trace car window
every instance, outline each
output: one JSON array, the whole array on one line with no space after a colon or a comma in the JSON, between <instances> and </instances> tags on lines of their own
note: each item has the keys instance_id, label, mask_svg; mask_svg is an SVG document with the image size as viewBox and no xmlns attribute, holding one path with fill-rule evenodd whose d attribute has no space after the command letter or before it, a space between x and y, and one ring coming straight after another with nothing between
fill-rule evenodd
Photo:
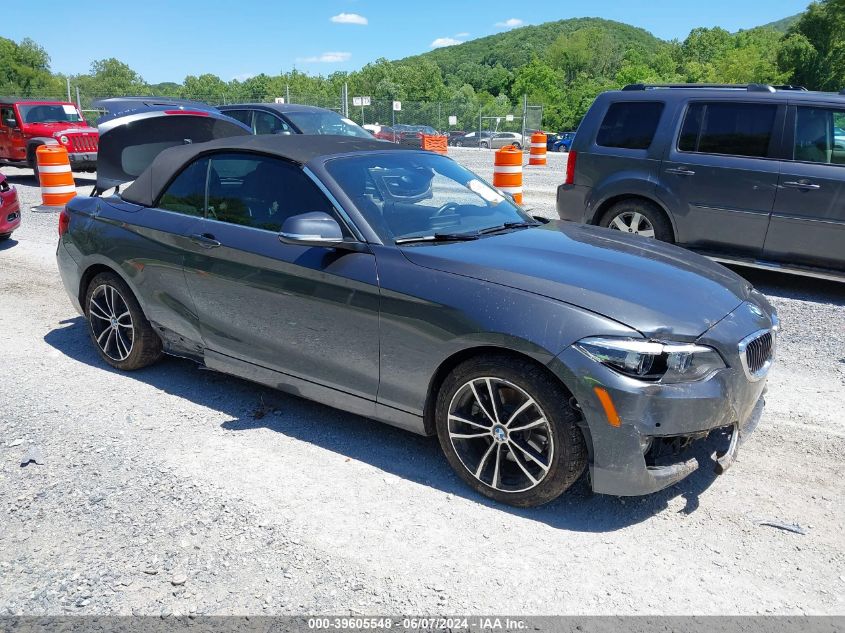
<instances>
[{"instance_id":1,"label":"car window","mask_svg":"<svg viewBox=\"0 0 845 633\"><path fill-rule=\"evenodd\" d=\"M201 158L188 166L173 180L162 195L157 206L160 208L179 213L196 216L203 216L205 204L206 182L209 160L205 158Z\"/></svg>"},{"instance_id":2,"label":"car window","mask_svg":"<svg viewBox=\"0 0 845 633\"><path fill-rule=\"evenodd\" d=\"M371 138L371 134L349 119L342 117L334 112L326 110L315 110L311 111L286 112L285 116L304 134L313 135L336 135L351 136L363 138Z\"/></svg>"},{"instance_id":3,"label":"car window","mask_svg":"<svg viewBox=\"0 0 845 633\"><path fill-rule=\"evenodd\" d=\"M694 103L689 106L682 127L677 149L682 151L754 157L768 157L777 109L777 104L730 103L720 102L718 103Z\"/></svg>"},{"instance_id":4,"label":"car window","mask_svg":"<svg viewBox=\"0 0 845 633\"><path fill-rule=\"evenodd\" d=\"M332 205L309 177L298 166L275 158L250 154L228 153L212 156L209 168L207 217L220 221L278 232L287 218L298 214L318 211L334 214Z\"/></svg>"},{"instance_id":5,"label":"car window","mask_svg":"<svg viewBox=\"0 0 845 633\"><path fill-rule=\"evenodd\" d=\"M225 115L235 119L248 126L252 128L252 111L248 110L227 110L223 112Z\"/></svg>"},{"instance_id":6,"label":"car window","mask_svg":"<svg viewBox=\"0 0 845 633\"><path fill-rule=\"evenodd\" d=\"M254 133L258 135L275 134L291 134L290 126L277 116L271 113L260 111L254 111L253 126Z\"/></svg>"},{"instance_id":7,"label":"car window","mask_svg":"<svg viewBox=\"0 0 845 633\"><path fill-rule=\"evenodd\" d=\"M845 110L837 110L802 106L797 108L797 112L795 128L794 160L827 164L845 165L845 132L842 127L845 122Z\"/></svg>"},{"instance_id":8,"label":"car window","mask_svg":"<svg viewBox=\"0 0 845 633\"><path fill-rule=\"evenodd\" d=\"M503 194L480 180L477 176L454 161L443 156L406 152L389 152L334 159L326 164L331 175L375 229L387 239L401 239L442 232L453 233L468 233L510 222L530 222L531 218Z\"/></svg>"},{"instance_id":9,"label":"car window","mask_svg":"<svg viewBox=\"0 0 845 633\"><path fill-rule=\"evenodd\" d=\"M0 109L0 126L6 127L6 123L8 119L16 120L13 107L4 107Z\"/></svg>"},{"instance_id":10,"label":"car window","mask_svg":"<svg viewBox=\"0 0 845 633\"><path fill-rule=\"evenodd\" d=\"M650 146L655 134L664 106L663 102L618 102L611 105L601 124L596 140L596 144L605 147L633 149L646 149Z\"/></svg>"},{"instance_id":11,"label":"car window","mask_svg":"<svg viewBox=\"0 0 845 633\"><path fill-rule=\"evenodd\" d=\"M67 104L37 104L35 105L19 105L18 109L25 123L68 122L78 123L84 121L76 106Z\"/></svg>"}]
</instances>

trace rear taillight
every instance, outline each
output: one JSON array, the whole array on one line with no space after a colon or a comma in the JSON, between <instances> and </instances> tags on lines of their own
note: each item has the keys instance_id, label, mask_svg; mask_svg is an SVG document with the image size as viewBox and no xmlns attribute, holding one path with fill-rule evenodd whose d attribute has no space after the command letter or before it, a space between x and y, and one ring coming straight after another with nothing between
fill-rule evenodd
<instances>
[{"instance_id":1,"label":"rear taillight","mask_svg":"<svg viewBox=\"0 0 845 633\"><path fill-rule=\"evenodd\" d=\"M570 151L568 154L565 176L564 184L570 185L574 185L575 170L577 157L577 151Z\"/></svg>"},{"instance_id":2,"label":"rear taillight","mask_svg":"<svg viewBox=\"0 0 845 633\"><path fill-rule=\"evenodd\" d=\"M58 232L60 238L67 232L69 226L70 220L70 215L66 208L63 208L59 215L58 222Z\"/></svg>"}]
</instances>

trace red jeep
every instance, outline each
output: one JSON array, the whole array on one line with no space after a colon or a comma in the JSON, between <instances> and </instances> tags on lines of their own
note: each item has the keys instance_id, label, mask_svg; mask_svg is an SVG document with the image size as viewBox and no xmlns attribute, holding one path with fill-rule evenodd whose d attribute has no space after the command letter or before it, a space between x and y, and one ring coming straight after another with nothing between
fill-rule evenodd
<instances>
[{"instance_id":1,"label":"red jeep","mask_svg":"<svg viewBox=\"0 0 845 633\"><path fill-rule=\"evenodd\" d=\"M79 171L95 171L98 150L98 130L89 126L75 105L69 102L14 99L0 98L0 164L32 168L37 175L35 152L38 145L60 145L67 149L72 169Z\"/></svg>"}]
</instances>

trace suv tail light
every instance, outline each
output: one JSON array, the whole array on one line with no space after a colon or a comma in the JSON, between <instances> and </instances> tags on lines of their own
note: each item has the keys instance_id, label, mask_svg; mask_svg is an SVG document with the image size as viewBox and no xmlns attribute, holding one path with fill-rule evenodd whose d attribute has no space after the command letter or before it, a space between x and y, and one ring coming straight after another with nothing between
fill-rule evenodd
<instances>
[{"instance_id":1,"label":"suv tail light","mask_svg":"<svg viewBox=\"0 0 845 633\"><path fill-rule=\"evenodd\" d=\"M68 231L70 220L70 215L66 207L61 210L59 215L58 222L58 232L60 238Z\"/></svg>"},{"instance_id":2,"label":"suv tail light","mask_svg":"<svg viewBox=\"0 0 845 633\"><path fill-rule=\"evenodd\" d=\"M574 180L576 163L577 159L577 151L570 151L568 154L565 176L564 184L570 185L574 185Z\"/></svg>"}]
</instances>

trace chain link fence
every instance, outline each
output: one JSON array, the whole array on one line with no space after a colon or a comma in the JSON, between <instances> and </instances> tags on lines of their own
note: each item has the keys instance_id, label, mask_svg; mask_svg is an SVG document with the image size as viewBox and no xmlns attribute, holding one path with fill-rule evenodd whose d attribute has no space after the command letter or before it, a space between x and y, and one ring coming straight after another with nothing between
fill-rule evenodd
<instances>
[{"instance_id":1,"label":"chain link fence","mask_svg":"<svg viewBox=\"0 0 845 633\"><path fill-rule=\"evenodd\" d=\"M370 99L369 105L355 106L352 94L348 96L344 105L343 93L313 95L292 93L285 89L279 96L260 96L226 93L204 94L181 92L177 94L149 95L154 98L171 99L176 98L202 102L212 106L217 106L238 103L272 103L278 99L284 99L285 103L308 105L329 109L341 114L361 125L374 124L390 126L399 124L431 127L440 132L480 130L518 132L542 129L542 106L523 104L512 104L503 96L481 104L473 100L433 101ZM123 94L89 94L84 91L73 90L69 93L28 95L20 97L76 102L89 124L95 125L103 111L94 107L94 103L102 99L127 96Z\"/></svg>"}]
</instances>

